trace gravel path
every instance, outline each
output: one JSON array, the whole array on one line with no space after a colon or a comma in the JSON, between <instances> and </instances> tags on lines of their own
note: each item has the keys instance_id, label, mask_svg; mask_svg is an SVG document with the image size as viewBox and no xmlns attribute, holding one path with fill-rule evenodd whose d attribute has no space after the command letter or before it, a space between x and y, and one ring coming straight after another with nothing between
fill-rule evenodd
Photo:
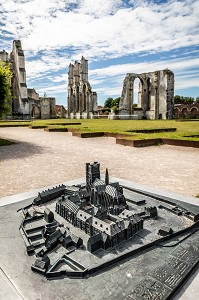
<instances>
[{"instance_id":1,"label":"gravel path","mask_svg":"<svg viewBox=\"0 0 199 300\"><path fill-rule=\"evenodd\" d=\"M168 145L139 148L117 145L114 138L100 137L102 138L83 139L72 137L71 133L58 132L50 133L40 129L17 128L0 128L0 137L15 140L17 144L0 147L0 197L6 196L50 185L52 185L69 180L84 177L85 173L85 162L99 161L101 165L101 171L103 174L108 166L110 176L121 178L139 183L162 188L187 195L194 196L199 193L199 149L173 146Z\"/></svg>"}]
</instances>

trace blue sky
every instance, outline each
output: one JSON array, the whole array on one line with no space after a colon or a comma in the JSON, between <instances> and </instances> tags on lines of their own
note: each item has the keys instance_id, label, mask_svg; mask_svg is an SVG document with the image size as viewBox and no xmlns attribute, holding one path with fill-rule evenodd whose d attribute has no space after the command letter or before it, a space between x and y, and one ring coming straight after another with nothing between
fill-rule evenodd
<instances>
[{"instance_id":1,"label":"blue sky","mask_svg":"<svg viewBox=\"0 0 199 300\"><path fill-rule=\"evenodd\" d=\"M117 98L121 95L123 80L126 73L138 73L147 72L169 68L175 73L175 94L195 97L199 96L199 0L189 0L181 1L173 0L169 1L117 0L0 0L0 50L11 51L13 39L20 39L25 53L27 82L29 88L35 88L41 96L45 93L49 96L55 96L58 104L67 105L67 75L69 63L81 59L82 54L89 62L89 79L93 90L98 92L98 104L102 106L107 97Z\"/></svg>"}]
</instances>

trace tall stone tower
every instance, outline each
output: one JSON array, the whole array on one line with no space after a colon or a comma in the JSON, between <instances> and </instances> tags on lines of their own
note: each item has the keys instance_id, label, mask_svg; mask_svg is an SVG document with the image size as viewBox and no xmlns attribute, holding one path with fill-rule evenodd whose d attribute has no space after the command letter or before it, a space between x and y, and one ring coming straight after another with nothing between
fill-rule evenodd
<instances>
[{"instance_id":1,"label":"tall stone tower","mask_svg":"<svg viewBox=\"0 0 199 300\"><path fill-rule=\"evenodd\" d=\"M88 80L88 62L82 55L81 61L79 62L75 61L75 63L69 65L68 76L68 118L92 118L97 112L97 93L92 91L90 84Z\"/></svg>"},{"instance_id":2,"label":"tall stone tower","mask_svg":"<svg viewBox=\"0 0 199 300\"><path fill-rule=\"evenodd\" d=\"M90 163L86 163L86 182L87 186L88 186L92 185L96 178L100 179L100 163L96 162L95 162L91 164Z\"/></svg>"},{"instance_id":3,"label":"tall stone tower","mask_svg":"<svg viewBox=\"0 0 199 300\"><path fill-rule=\"evenodd\" d=\"M28 93L27 90L26 77L25 62L24 53L22 49L21 41L17 40L13 40L13 49L10 55L11 64L11 68L14 76L13 77L12 82L13 94L13 108L12 106L13 113L18 112L22 113L24 115L29 115Z\"/></svg>"}]
</instances>

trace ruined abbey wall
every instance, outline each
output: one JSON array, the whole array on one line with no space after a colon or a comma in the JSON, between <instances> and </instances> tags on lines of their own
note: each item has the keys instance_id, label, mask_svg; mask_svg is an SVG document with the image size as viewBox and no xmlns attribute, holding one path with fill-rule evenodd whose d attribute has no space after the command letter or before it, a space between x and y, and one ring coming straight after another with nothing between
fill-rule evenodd
<instances>
[{"instance_id":1,"label":"ruined abbey wall","mask_svg":"<svg viewBox=\"0 0 199 300\"><path fill-rule=\"evenodd\" d=\"M11 67L13 74L12 83L13 105L12 110L13 108L13 112L18 112L26 115L29 114L28 95L27 90L26 77L25 62L24 53L22 49L21 43L19 40L15 40L14 42L13 40L13 49L10 55Z\"/></svg>"},{"instance_id":2,"label":"ruined abbey wall","mask_svg":"<svg viewBox=\"0 0 199 300\"><path fill-rule=\"evenodd\" d=\"M151 119L171 119L173 115L174 103L173 99L174 93L174 75L172 71L167 69L165 70L139 74L132 73L128 73L125 78L123 84L123 88L120 102L119 111L119 119L131 119L135 118L140 119L144 118ZM138 103L137 108L133 108L134 100L133 98L134 94L134 82L137 77L140 80L138 94Z\"/></svg>"},{"instance_id":3,"label":"ruined abbey wall","mask_svg":"<svg viewBox=\"0 0 199 300\"><path fill-rule=\"evenodd\" d=\"M92 118L93 115L97 113L97 93L92 91L92 89L88 80L88 62L83 56L80 63L75 60L75 64L70 64L68 74L68 118Z\"/></svg>"},{"instance_id":4,"label":"ruined abbey wall","mask_svg":"<svg viewBox=\"0 0 199 300\"><path fill-rule=\"evenodd\" d=\"M0 52L0 60L6 63L10 63L10 67L13 74L12 81L12 117L18 117L26 119L35 118L39 118L44 119L51 118L55 116L55 106L56 102L55 98L45 97L40 98L38 93L33 89L27 89L26 79L25 58L23 49L20 40L13 40L13 47L12 51L10 55L4 50Z\"/></svg>"}]
</instances>

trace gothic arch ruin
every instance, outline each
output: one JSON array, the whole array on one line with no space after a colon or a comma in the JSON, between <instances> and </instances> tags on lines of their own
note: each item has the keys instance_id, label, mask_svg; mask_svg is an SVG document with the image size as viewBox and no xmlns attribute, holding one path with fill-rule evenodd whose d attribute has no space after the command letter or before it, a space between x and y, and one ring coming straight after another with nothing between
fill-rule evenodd
<instances>
[{"instance_id":1,"label":"gothic arch ruin","mask_svg":"<svg viewBox=\"0 0 199 300\"><path fill-rule=\"evenodd\" d=\"M92 91L90 84L88 80L88 62L83 56L80 62L75 61L75 65L71 64L69 65L68 80L68 118L92 118L97 112L97 93Z\"/></svg>"},{"instance_id":2,"label":"gothic arch ruin","mask_svg":"<svg viewBox=\"0 0 199 300\"><path fill-rule=\"evenodd\" d=\"M32 107L31 116L32 118L37 119L41 119L41 109L39 105L33 105Z\"/></svg>"},{"instance_id":3,"label":"gothic arch ruin","mask_svg":"<svg viewBox=\"0 0 199 300\"><path fill-rule=\"evenodd\" d=\"M120 102L119 111L119 119L140 119L144 118L151 119L171 119L173 116L174 103L173 99L174 93L174 75L172 71L167 69L165 70L139 74L133 73L127 73L123 83L123 88ZM133 108L134 101L133 97L134 93L134 82L137 77L140 81L138 91L138 101L137 108Z\"/></svg>"}]
</instances>

